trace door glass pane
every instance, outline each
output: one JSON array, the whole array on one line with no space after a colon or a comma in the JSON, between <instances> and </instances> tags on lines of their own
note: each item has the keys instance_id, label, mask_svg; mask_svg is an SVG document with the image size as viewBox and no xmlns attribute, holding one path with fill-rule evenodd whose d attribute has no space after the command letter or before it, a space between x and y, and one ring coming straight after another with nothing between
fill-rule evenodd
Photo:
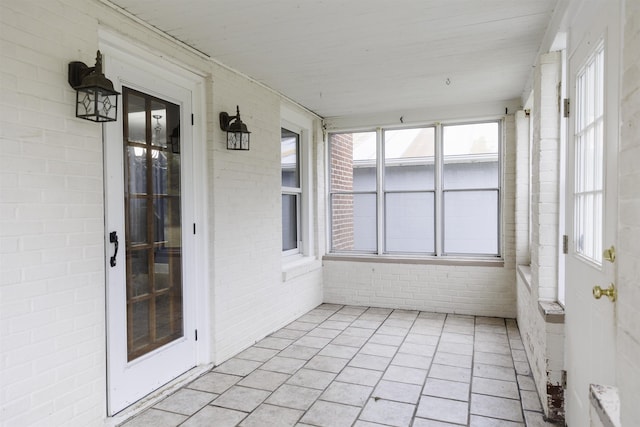
<instances>
[{"instance_id":1,"label":"door glass pane","mask_svg":"<svg viewBox=\"0 0 640 427\"><path fill-rule=\"evenodd\" d=\"M497 190L479 191L444 191L444 253L498 255L498 206L499 194Z\"/></svg>"},{"instance_id":2,"label":"door glass pane","mask_svg":"<svg viewBox=\"0 0 640 427\"><path fill-rule=\"evenodd\" d=\"M123 98L125 121L125 151L128 159L125 170L126 248L127 270L127 307L128 361L132 360L183 336L182 288L181 195L181 177L179 128L180 106L123 87Z\"/></svg>"},{"instance_id":3,"label":"door glass pane","mask_svg":"<svg viewBox=\"0 0 640 427\"><path fill-rule=\"evenodd\" d=\"M413 192L411 193L386 193L385 198L385 212L386 248L387 252L431 253L435 253L435 237L434 233L435 221L434 192Z\"/></svg>"},{"instance_id":4,"label":"door glass pane","mask_svg":"<svg viewBox=\"0 0 640 427\"><path fill-rule=\"evenodd\" d=\"M604 141L603 129L604 117L603 95L604 87L604 45L601 44L596 50L576 77L576 116L574 141L575 173L574 196L574 231L575 251L580 255L597 264L602 264L602 250L604 179L603 175L604 165L604 155L603 151Z\"/></svg>"}]
</instances>

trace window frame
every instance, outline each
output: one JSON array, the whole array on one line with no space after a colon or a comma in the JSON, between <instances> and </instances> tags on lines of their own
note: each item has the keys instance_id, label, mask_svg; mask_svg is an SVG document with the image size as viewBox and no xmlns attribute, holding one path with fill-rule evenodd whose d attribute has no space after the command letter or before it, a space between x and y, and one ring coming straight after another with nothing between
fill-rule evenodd
<instances>
[{"instance_id":1,"label":"window frame","mask_svg":"<svg viewBox=\"0 0 640 427\"><path fill-rule=\"evenodd\" d=\"M327 208L328 234L327 232L329 256L348 257L368 256L380 258L437 260L444 259L504 261L504 190L505 160L504 156L505 132L505 117L501 116L467 121L458 121L417 123L405 126L395 126L371 128L341 129L330 130L327 136L327 187L328 201ZM490 189L497 192L497 237L497 254L469 253L444 253L444 188L443 175L444 171L443 138L443 126L449 126L478 124L497 123L498 127L498 180L496 188ZM388 251L386 241L386 224L385 199L387 194L398 192L385 189L384 179L385 161L384 132L391 130L413 129L430 127L435 128L434 159L434 208L435 212L434 231L434 253ZM376 187L374 191L376 198L376 238L377 246L375 251L351 250L335 250L333 240L333 196L337 194L358 194L362 191L334 191L331 185L332 167L331 137L334 135L365 132L373 132L375 129L376 135L377 154L376 161ZM469 189L475 191L486 190L485 188Z\"/></svg>"},{"instance_id":2,"label":"window frame","mask_svg":"<svg viewBox=\"0 0 640 427\"><path fill-rule=\"evenodd\" d=\"M296 147L296 165L298 182L298 186L294 187L281 185L281 196L295 196L295 202L296 212L295 216L296 234L295 248L287 249L282 248L282 252L284 256L295 255L302 252L302 204L303 196L302 185L303 177L301 159L302 136L300 131L295 131L281 124L281 142L283 130L289 132L297 136ZM284 223L283 221L282 226L283 242L284 240ZM282 162L281 164L281 173L282 171Z\"/></svg>"}]
</instances>

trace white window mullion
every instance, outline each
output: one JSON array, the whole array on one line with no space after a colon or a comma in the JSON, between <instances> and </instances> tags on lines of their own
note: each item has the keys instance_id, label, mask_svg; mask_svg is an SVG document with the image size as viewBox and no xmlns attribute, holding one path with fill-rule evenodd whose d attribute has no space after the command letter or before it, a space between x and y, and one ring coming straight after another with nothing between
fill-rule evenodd
<instances>
[{"instance_id":1,"label":"white window mullion","mask_svg":"<svg viewBox=\"0 0 640 427\"><path fill-rule=\"evenodd\" d=\"M385 239L385 224L384 199L385 195L384 190L384 163L385 159L384 155L384 134L382 128L377 128L376 131L377 157L376 174L377 204L377 254L384 254L386 244Z\"/></svg>"},{"instance_id":2,"label":"white window mullion","mask_svg":"<svg viewBox=\"0 0 640 427\"><path fill-rule=\"evenodd\" d=\"M436 256L441 256L443 247L443 235L442 231L443 227L443 208L442 199L443 195L442 188L442 169L443 165L442 154L442 125L438 122L435 127L434 161L435 185L435 252Z\"/></svg>"}]
</instances>

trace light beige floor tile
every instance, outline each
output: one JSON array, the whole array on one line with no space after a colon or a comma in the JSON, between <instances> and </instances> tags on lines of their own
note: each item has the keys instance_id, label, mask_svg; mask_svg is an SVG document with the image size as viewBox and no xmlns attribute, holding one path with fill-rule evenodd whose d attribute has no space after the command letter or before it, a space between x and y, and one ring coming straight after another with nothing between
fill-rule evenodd
<instances>
[{"instance_id":1,"label":"light beige floor tile","mask_svg":"<svg viewBox=\"0 0 640 427\"><path fill-rule=\"evenodd\" d=\"M516 376L514 368L483 364L479 363L475 363L473 369L473 376L486 378L497 379L507 381L516 381Z\"/></svg>"},{"instance_id":2,"label":"light beige floor tile","mask_svg":"<svg viewBox=\"0 0 640 427\"><path fill-rule=\"evenodd\" d=\"M352 367L347 366L338 376L336 379L338 381L362 385L370 386L374 386L379 380L383 373L379 371Z\"/></svg>"},{"instance_id":3,"label":"light beige floor tile","mask_svg":"<svg viewBox=\"0 0 640 427\"><path fill-rule=\"evenodd\" d=\"M473 335L455 333L451 332L443 332L440 339L441 342L453 343L468 344L473 345L474 339Z\"/></svg>"},{"instance_id":4,"label":"light beige floor tile","mask_svg":"<svg viewBox=\"0 0 640 427\"><path fill-rule=\"evenodd\" d=\"M470 383L452 381L433 378L428 378L421 394L463 401L469 401Z\"/></svg>"},{"instance_id":5,"label":"light beige floor tile","mask_svg":"<svg viewBox=\"0 0 640 427\"><path fill-rule=\"evenodd\" d=\"M430 335L417 333L412 331L405 337L404 342L407 343L424 344L433 346L437 346L439 341L439 337Z\"/></svg>"},{"instance_id":6,"label":"light beige floor tile","mask_svg":"<svg viewBox=\"0 0 640 427\"><path fill-rule=\"evenodd\" d=\"M521 390L534 391L536 391L536 387L533 378L530 376L521 375L517 375L517 381Z\"/></svg>"},{"instance_id":7,"label":"light beige floor tile","mask_svg":"<svg viewBox=\"0 0 640 427\"><path fill-rule=\"evenodd\" d=\"M365 336L354 336L346 335L343 333L338 336L331 341L331 344L337 345L348 346L352 347L359 348L365 344L369 338Z\"/></svg>"},{"instance_id":8,"label":"light beige floor tile","mask_svg":"<svg viewBox=\"0 0 640 427\"><path fill-rule=\"evenodd\" d=\"M305 368L310 369L329 372L335 373L339 373L346 365L350 361L347 359L319 355L315 355L305 366Z\"/></svg>"},{"instance_id":9,"label":"light beige floor tile","mask_svg":"<svg viewBox=\"0 0 640 427\"><path fill-rule=\"evenodd\" d=\"M474 348L473 344L460 343L440 342L438 346L438 351L449 353L467 355L471 356L474 352Z\"/></svg>"},{"instance_id":10,"label":"light beige floor tile","mask_svg":"<svg viewBox=\"0 0 640 427\"><path fill-rule=\"evenodd\" d=\"M296 358L302 360L309 360L319 352L320 348L308 347L293 344L282 351L278 355L282 357Z\"/></svg>"},{"instance_id":11,"label":"light beige floor tile","mask_svg":"<svg viewBox=\"0 0 640 427\"><path fill-rule=\"evenodd\" d=\"M275 356L280 350L271 349L256 347L250 347L237 355L236 358L256 361L261 362L265 362Z\"/></svg>"},{"instance_id":12,"label":"light beige floor tile","mask_svg":"<svg viewBox=\"0 0 640 427\"><path fill-rule=\"evenodd\" d=\"M403 353L397 353L390 363L393 365L409 367L423 369L429 369L432 362L432 358L427 356L423 356Z\"/></svg>"},{"instance_id":13,"label":"light beige floor tile","mask_svg":"<svg viewBox=\"0 0 640 427\"><path fill-rule=\"evenodd\" d=\"M517 422L510 421L484 417L476 415L471 415L470 420L470 427L525 427L525 424Z\"/></svg>"},{"instance_id":14,"label":"light beige floor tile","mask_svg":"<svg viewBox=\"0 0 640 427\"><path fill-rule=\"evenodd\" d=\"M454 400L451 400L428 396L422 396L420 400L416 414L417 417L428 418L436 420L461 424L466 424L468 416L468 403Z\"/></svg>"},{"instance_id":15,"label":"light beige floor tile","mask_svg":"<svg viewBox=\"0 0 640 427\"><path fill-rule=\"evenodd\" d=\"M316 401L323 391L314 389L286 384L284 384L266 399L265 403L291 408L293 409L306 410Z\"/></svg>"},{"instance_id":16,"label":"light beige floor tile","mask_svg":"<svg viewBox=\"0 0 640 427\"><path fill-rule=\"evenodd\" d=\"M348 322L350 323L357 319L358 315L350 314L346 314L341 311L340 311L328 318L327 320Z\"/></svg>"},{"instance_id":17,"label":"light beige floor tile","mask_svg":"<svg viewBox=\"0 0 640 427\"><path fill-rule=\"evenodd\" d=\"M471 398L471 408L470 413L472 414L495 418L519 422L523 422L522 409L519 401L515 400L498 397L483 395L472 393Z\"/></svg>"},{"instance_id":18,"label":"light beige floor tile","mask_svg":"<svg viewBox=\"0 0 640 427\"><path fill-rule=\"evenodd\" d=\"M282 373L289 374L293 374L305 364L305 361L300 359L290 358L280 356L276 356L262 365L260 368L262 370Z\"/></svg>"},{"instance_id":19,"label":"light beige floor tile","mask_svg":"<svg viewBox=\"0 0 640 427\"><path fill-rule=\"evenodd\" d=\"M215 420L215 427L234 427L238 425L238 423L248 415L247 413L230 409L212 406L207 406L190 418L183 424L179 427L212 427L212 420Z\"/></svg>"},{"instance_id":20,"label":"light beige floor tile","mask_svg":"<svg viewBox=\"0 0 640 427\"><path fill-rule=\"evenodd\" d=\"M498 380L478 377L474 377L472 381L472 392L475 393L514 399L519 399L519 391L516 382Z\"/></svg>"},{"instance_id":21,"label":"light beige floor tile","mask_svg":"<svg viewBox=\"0 0 640 427\"><path fill-rule=\"evenodd\" d=\"M524 413L527 427L558 427L558 424L551 423L544 420L543 414L539 412L525 411Z\"/></svg>"},{"instance_id":22,"label":"light beige floor tile","mask_svg":"<svg viewBox=\"0 0 640 427\"><path fill-rule=\"evenodd\" d=\"M386 371L383 377L385 380L401 382L405 383L422 385L425 381L427 374L427 370L407 367L391 365Z\"/></svg>"},{"instance_id":23,"label":"light beige floor tile","mask_svg":"<svg viewBox=\"0 0 640 427\"><path fill-rule=\"evenodd\" d=\"M352 327L356 327L370 329L377 329L382 323L382 321L371 320L367 320L362 318L355 320L351 325Z\"/></svg>"},{"instance_id":24,"label":"light beige floor tile","mask_svg":"<svg viewBox=\"0 0 640 427\"><path fill-rule=\"evenodd\" d=\"M371 422L359 420L352 426L355 427L386 427L385 425Z\"/></svg>"},{"instance_id":25,"label":"light beige floor tile","mask_svg":"<svg viewBox=\"0 0 640 427\"><path fill-rule=\"evenodd\" d=\"M352 406L344 405L332 402L322 401L317 401L306 413L301 420L302 423L307 423L322 427L348 427L352 425L356 419L360 411L360 408Z\"/></svg>"},{"instance_id":26,"label":"light beige floor tile","mask_svg":"<svg viewBox=\"0 0 640 427\"><path fill-rule=\"evenodd\" d=\"M349 326L351 322L339 321L331 320L327 320L321 324L319 325L324 328L331 329L343 330Z\"/></svg>"},{"instance_id":27,"label":"light beige floor tile","mask_svg":"<svg viewBox=\"0 0 640 427\"><path fill-rule=\"evenodd\" d=\"M250 374L242 380L238 382L239 386L247 387L269 391L274 391L282 384L289 379L290 375L282 373L263 370L259 369Z\"/></svg>"},{"instance_id":28,"label":"light beige floor tile","mask_svg":"<svg viewBox=\"0 0 640 427\"><path fill-rule=\"evenodd\" d=\"M426 344L420 344L416 343L404 342L400 347L398 351L399 353L403 353L412 354L430 357L434 355L437 346Z\"/></svg>"},{"instance_id":29,"label":"light beige floor tile","mask_svg":"<svg viewBox=\"0 0 640 427\"><path fill-rule=\"evenodd\" d=\"M334 329L329 329L318 327L308 332L306 335L310 337L317 337L333 339L342 333L342 331Z\"/></svg>"},{"instance_id":30,"label":"light beige floor tile","mask_svg":"<svg viewBox=\"0 0 640 427\"><path fill-rule=\"evenodd\" d=\"M416 404L419 400L422 388L422 385L410 384L392 381L381 380L376 387L372 395L373 399L378 398L405 403Z\"/></svg>"},{"instance_id":31,"label":"light beige floor tile","mask_svg":"<svg viewBox=\"0 0 640 427\"><path fill-rule=\"evenodd\" d=\"M359 419L372 422L379 423L384 425L402 427L410 425L415 409L415 405L411 404L397 402L380 399L370 399L360 415Z\"/></svg>"},{"instance_id":32,"label":"light beige floor tile","mask_svg":"<svg viewBox=\"0 0 640 427\"><path fill-rule=\"evenodd\" d=\"M524 410L539 412L543 411L541 405L537 392L533 391L529 391L521 390L520 394L521 398L522 406Z\"/></svg>"},{"instance_id":33,"label":"light beige floor tile","mask_svg":"<svg viewBox=\"0 0 640 427\"><path fill-rule=\"evenodd\" d=\"M287 384L323 390L332 382L336 375L332 373L308 369L302 368L287 381Z\"/></svg>"},{"instance_id":34,"label":"light beige floor tile","mask_svg":"<svg viewBox=\"0 0 640 427\"><path fill-rule=\"evenodd\" d=\"M276 338L294 339L294 340L306 335L306 332L304 331L288 329L282 329L278 331L277 331L270 335L268 336Z\"/></svg>"},{"instance_id":35,"label":"light beige floor tile","mask_svg":"<svg viewBox=\"0 0 640 427\"><path fill-rule=\"evenodd\" d=\"M358 352L358 348L354 347L347 346L341 345L327 344L318 354L318 355L342 358L347 359L351 359Z\"/></svg>"},{"instance_id":36,"label":"light beige floor tile","mask_svg":"<svg viewBox=\"0 0 640 427\"><path fill-rule=\"evenodd\" d=\"M341 335L359 337L365 337L369 338L373 335L374 331L370 329L361 327L358 327L352 324L352 325L341 332Z\"/></svg>"},{"instance_id":37,"label":"light beige floor tile","mask_svg":"<svg viewBox=\"0 0 640 427\"><path fill-rule=\"evenodd\" d=\"M399 336L387 335L376 333L369 338L368 344L384 345L389 346L393 346L397 352L397 346L401 345L404 339L403 337Z\"/></svg>"},{"instance_id":38,"label":"light beige floor tile","mask_svg":"<svg viewBox=\"0 0 640 427\"><path fill-rule=\"evenodd\" d=\"M508 343L499 343L483 341L476 341L474 346L476 351L479 351L492 353L503 354L507 355L511 353L511 350Z\"/></svg>"},{"instance_id":39,"label":"light beige floor tile","mask_svg":"<svg viewBox=\"0 0 640 427\"><path fill-rule=\"evenodd\" d=\"M219 395L211 393L185 388L183 388L174 393L154 406L154 408L177 413L189 416L194 414Z\"/></svg>"},{"instance_id":40,"label":"light beige floor tile","mask_svg":"<svg viewBox=\"0 0 640 427\"><path fill-rule=\"evenodd\" d=\"M247 375L259 367L262 363L256 361L232 358L218 366L213 369L214 372L222 373L240 376L245 376Z\"/></svg>"},{"instance_id":41,"label":"light beige floor tile","mask_svg":"<svg viewBox=\"0 0 640 427\"><path fill-rule=\"evenodd\" d=\"M392 359L388 357L377 356L359 353L352 359L348 362L350 366L368 369L372 369L382 371L386 369Z\"/></svg>"},{"instance_id":42,"label":"light beige floor tile","mask_svg":"<svg viewBox=\"0 0 640 427\"><path fill-rule=\"evenodd\" d=\"M367 401L374 387L372 387L335 381L329 385L329 386L321 396L319 399L329 401L362 407Z\"/></svg>"},{"instance_id":43,"label":"light beige floor tile","mask_svg":"<svg viewBox=\"0 0 640 427\"><path fill-rule=\"evenodd\" d=\"M319 324L315 323L307 322L299 320L295 320L297 321L292 322L286 326L289 329L303 331L307 332L315 328Z\"/></svg>"},{"instance_id":44,"label":"light beige floor tile","mask_svg":"<svg viewBox=\"0 0 640 427\"><path fill-rule=\"evenodd\" d=\"M330 342L332 338L319 337L306 335L295 342L295 346L302 346L315 348L320 349L324 348Z\"/></svg>"},{"instance_id":45,"label":"light beige floor tile","mask_svg":"<svg viewBox=\"0 0 640 427\"><path fill-rule=\"evenodd\" d=\"M270 394L270 392L264 390L260 390L244 387L236 386L232 387L213 401L212 405L245 412L249 412L253 410L265 400Z\"/></svg>"},{"instance_id":46,"label":"light beige floor tile","mask_svg":"<svg viewBox=\"0 0 640 427\"><path fill-rule=\"evenodd\" d=\"M268 426L289 427L293 427L302 416L304 411L293 409L264 404L262 404L246 418L242 422L239 426L246 427L263 427Z\"/></svg>"},{"instance_id":47,"label":"light beige floor tile","mask_svg":"<svg viewBox=\"0 0 640 427\"><path fill-rule=\"evenodd\" d=\"M259 341L254 346L258 347L279 350L283 350L295 341L293 339L270 337L266 337Z\"/></svg>"},{"instance_id":48,"label":"light beige floor tile","mask_svg":"<svg viewBox=\"0 0 640 427\"><path fill-rule=\"evenodd\" d=\"M241 376L232 375L214 372L209 372L187 385L188 388L198 390L220 394L222 393L242 379Z\"/></svg>"},{"instance_id":49,"label":"light beige floor tile","mask_svg":"<svg viewBox=\"0 0 640 427\"><path fill-rule=\"evenodd\" d=\"M429 377L447 380L462 382L470 382L471 376L471 369L437 364L433 363L429 372Z\"/></svg>"},{"instance_id":50,"label":"light beige floor tile","mask_svg":"<svg viewBox=\"0 0 640 427\"><path fill-rule=\"evenodd\" d=\"M386 357L393 357L397 351L397 347L389 345L385 345L373 343L371 341L366 344L360 349L360 353Z\"/></svg>"},{"instance_id":51,"label":"light beige floor tile","mask_svg":"<svg viewBox=\"0 0 640 427\"><path fill-rule=\"evenodd\" d=\"M412 425L414 427L459 427L462 425L460 424L455 424L444 422L438 421L419 418L415 418L415 419Z\"/></svg>"},{"instance_id":52,"label":"light beige floor tile","mask_svg":"<svg viewBox=\"0 0 640 427\"><path fill-rule=\"evenodd\" d=\"M531 375L531 371L528 362L522 362L514 361L514 367L516 371L517 374L522 375Z\"/></svg>"},{"instance_id":53,"label":"light beige floor tile","mask_svg":"<svg viewBox=\"0 0 640 427\"><path fill-rule=\"evenodd\" d=\"M433 358L433 362L442 365L454 366L466 368L471 368L472 366L473 357L472 356L449 353L438 351Z\"/></svg>"},{"instance_id":54,"label":"light beige floor tile","mask_svg":"<svg viewBox=\"0 0 640 427\"><path fill-rule=\"evenodd\" d=\"M151 408L122 425L122 427L174 427L179 425L187 419L186 416Z\"/></svg>"},{"instance_id":55,"label":"light beige floor tile","mask_svg":"<svg viewBox=\"0 0 640 427\"><path fill-rule=\"evenodd\" d=\"M385 326L385 324L381 325L376 332L377 333L385 335L390 335L394 336L403 337L403 338L408 334L409 330L409 328L398 327L392 326Z\"/></svg>"},{"instance_id":56,"label":"light beige floor tile","mask_svg":"<svg viewBox=\"0 0 640 427\"><path fill-rule=\"evenodd\" d=\"M477 351L473 354L474 362L479 363L499 366L508 367L513 367L513 360L510 354L500 354Z\"/></svg>"}]
</instances>

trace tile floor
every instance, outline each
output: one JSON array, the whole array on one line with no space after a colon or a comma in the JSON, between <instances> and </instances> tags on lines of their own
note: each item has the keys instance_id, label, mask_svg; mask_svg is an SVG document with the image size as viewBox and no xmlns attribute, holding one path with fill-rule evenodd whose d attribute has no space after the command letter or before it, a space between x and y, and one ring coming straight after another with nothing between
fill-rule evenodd
<instances>
[{"instance_id":1,"label":"tile floor","mask_svg":"<svg viewBox=\"0 0 640 427\"><path fill-rule=\"evenodd\" d=\"M517 326L514 320L389 309L323 304L197 379L123 425L127 427L204 426L317 426L338 427L409 426L420 427L453 426L495 427L520 426L544 426L539 398L536 392Z\"/></svg>"}]
</instances>

